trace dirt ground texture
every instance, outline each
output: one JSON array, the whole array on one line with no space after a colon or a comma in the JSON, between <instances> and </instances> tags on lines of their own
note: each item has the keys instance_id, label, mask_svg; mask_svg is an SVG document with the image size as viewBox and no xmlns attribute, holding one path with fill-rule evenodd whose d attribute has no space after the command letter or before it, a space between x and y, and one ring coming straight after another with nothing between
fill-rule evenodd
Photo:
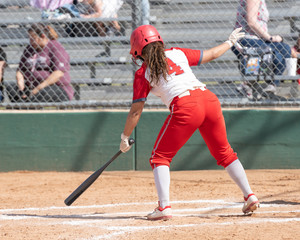
<instances>
[{"instance_id":1,"label":"dirt ground texture","mask_svg":"<svg viewBox=\"0 0 300 240\"><path fill-rule=\"evenodd\" d=\"M105 171L88 190L81 195L71 206L65 206L64 199L84 181L92 172L28 172L24 171L0 173L0 240L7 240L36 239L49 240L67 239L74 240L116 239L121 240L162 239L166 240L183 239L217 239L228 240L236 239L293 240L300 239L300 170L246 170L247 175L252 189L260 199L261 207L251 215L244 215L241 210L243 198L241 192L228 175L225 170L193 171L177 171L171 172L171 184L170 193L173 217L170 221L148 221L145 216L157 206L157 198L152 171Z\"/></svg>"}]
</instances>

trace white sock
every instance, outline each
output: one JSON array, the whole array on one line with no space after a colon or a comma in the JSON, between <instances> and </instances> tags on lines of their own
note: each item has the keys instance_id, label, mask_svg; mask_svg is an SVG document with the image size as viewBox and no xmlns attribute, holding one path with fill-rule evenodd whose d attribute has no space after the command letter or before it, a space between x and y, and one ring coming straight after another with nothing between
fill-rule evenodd
<instances>
[{"instance_id":1,"label":"white sock","mask_svg":"<svg viewBox=\"0 0 300 240\"><path fill-rule=\"evenodd\" d=\"M161 165L153 169L155 183L159 200L160 204L161 207L164 208L170 205L169 202L169 196L170 178L170 174L169 167L165 165Z\"/></svg>"},{"instance_id":2,"label":"white sock","mask_svg":"<svg viewBox=\"0 0 300 240\"><path fill-rule=\"evenodd\" d=\"M230 176L239 187L242 191L245 198L246 197L250 194L253 193L248 182L248 180L244 169L242 165L239 160L240 159L237 159L224 169L226 169L226 170Z\"/></svg>"}]
</instances>

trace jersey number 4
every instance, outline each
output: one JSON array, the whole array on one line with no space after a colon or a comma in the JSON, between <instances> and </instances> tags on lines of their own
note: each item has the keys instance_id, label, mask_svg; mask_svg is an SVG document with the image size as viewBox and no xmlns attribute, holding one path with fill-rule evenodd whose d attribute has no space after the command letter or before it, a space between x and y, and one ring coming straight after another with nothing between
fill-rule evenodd
<instances>
[{"instance_id":1,"label":"jersey number 4","mask_svg":"<svg viewBox=\"0 0 300 240\"><path fill-rule=\"evenodd\" d=\"M176 65L172 60L168 58L167 60L168 62L169 67L169 71L168 74L170 75L174 73L176 74L174 75L179 75L185 72L183 70L179 65Z\"/></svg>"}]
</instances>

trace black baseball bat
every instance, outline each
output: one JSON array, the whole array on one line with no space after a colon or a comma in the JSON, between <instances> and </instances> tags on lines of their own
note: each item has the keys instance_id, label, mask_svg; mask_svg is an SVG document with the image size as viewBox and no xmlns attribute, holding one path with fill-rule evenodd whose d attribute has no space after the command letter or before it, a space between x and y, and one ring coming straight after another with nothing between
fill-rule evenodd
<instances>
[{"instance_id":1,"label":"black baseball bat","mask_svg":"<svg viewBox=\"0 0 300 240\"><path fill-rule=\"evenodd\" d=\"M97 170L91 175L74 191L65 199L64 203L68 206L69 206L86 190L102 173L122 152L120 149L112 158L99 169ZM129 145L130 145L134 144L135 140L131 138L127 141L129 141Z\"/></svg>"}]
</instances>

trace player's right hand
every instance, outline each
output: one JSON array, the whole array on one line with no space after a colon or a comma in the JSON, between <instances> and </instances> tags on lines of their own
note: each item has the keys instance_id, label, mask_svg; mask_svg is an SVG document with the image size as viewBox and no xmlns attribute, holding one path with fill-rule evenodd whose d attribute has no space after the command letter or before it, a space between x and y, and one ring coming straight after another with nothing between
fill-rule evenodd
<instances>
[{"instance_id":1,"label":"player's right hand","mask_svg":"<svg viewBox=\"0 0 300 240\"><path fill-rule=\"evenodd\" d=\"M121 136L120 150L124 153L125 153L130 150L131 146L132 147L129 143L129 136L127 136L122 133Z\"/></svg>"}]
</instances>

